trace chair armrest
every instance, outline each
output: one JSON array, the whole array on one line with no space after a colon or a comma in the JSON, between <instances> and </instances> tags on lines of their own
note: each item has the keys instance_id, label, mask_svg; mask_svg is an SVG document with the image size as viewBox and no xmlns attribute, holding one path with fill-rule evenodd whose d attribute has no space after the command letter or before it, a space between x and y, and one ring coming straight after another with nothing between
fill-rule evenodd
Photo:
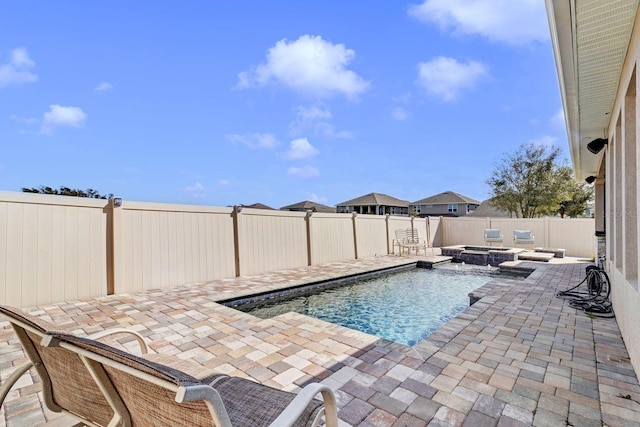
<instances>
[{"instance_id":1,"label":"chair armrest","mask_svg":"<svg viewBox=\"0 0 640 427\"><path fill-rule=\"evenodd\" d=\"M0 389L0 407L4 402L5 398L15 383L21 378L23 374L27 372L33 365L31 361L29 361L16 368L15 370L9 377L4 380L1 388ZM6 407L5 410L6 413Z\"/></svg>"},{"instance_id":2,"label":"chair armrest","mask_svg":"<svg viewBox=\"0 0 640 427\"><path fill-rule=\"evenodd\" d=\"M209 408L216 426L225 427L232 427L231 421L219 393L214 388L209 385L203 384L194 384L196 385L180 386L176 392L175 401L179 403L191 402L199 400L204 400Z\"/></svg>"},{"instance_id":3,"label":"chair armrest","mask_svg":"<svg viewBox=\"0 0 640 427\"><path fill-rule=\"evenodd\" d=\"M97 332L88 336L88 338L96 340L105 337L117 334L129 334L134 336L140 346L140 350L142 354L147 354L148 350L148 347L142 335L136 331L124 328L114 328L106 330Z\"/></svg>"},{"instance_id":4,"label":"chair armrest","mask_svg":"<svg viewBox=\"0 0 640 427\"><path fill-rule=\"evenodd\" d=\"M311 383L306 386L298 393L294 399L280 415L275 419L271 425L275 427L282 426L288 426L293 425L303 412L308 405L318 393L322 394L324 405L324 411L326 427L337 427L337 409L336 400L333 391L326 385L318 383Z\"/></svg>"}]
</instances>

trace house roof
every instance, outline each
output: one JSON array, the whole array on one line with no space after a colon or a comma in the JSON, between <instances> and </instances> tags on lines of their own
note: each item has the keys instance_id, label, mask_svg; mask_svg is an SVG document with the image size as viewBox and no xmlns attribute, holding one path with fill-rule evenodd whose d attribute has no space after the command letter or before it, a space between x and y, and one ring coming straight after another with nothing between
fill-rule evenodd
<instances>
[{"instance_id":1,"label":"house roof","mask_svg":"<svg viewBox=\"0 0 640 427\"><path fill-rule=\"evenodd\" d=\"M271 210L275 210L275 209L261 203L253 203L255 204L247 205L240 205L247 208L262 209Z\"/></svg>"},{"instance_id":2,"label":"house roof","mask_svg":"<svg viewBox=\"0 0 640 427\"><path fill-rule=\"evenodd\" d=\"M279 209L282 210L294 210L292 209L301 210L312 210L316 212L336 213L336 208L328 206L315 202L306 200L301 202L285 206Z\"/></svg>"},{"instance_id":3,"label":"house roof","mask_svg":"<svg viewBox=\"0 0 640 427\"><path fill-rule=\"evenodd\" d=\"M580 182L590 175L597 176L604 150L595 155L587 150L587 144L597 138L607 138L615 100L620 76L628 48L632 31L638 8L638 0L611 0L587 1L546 0L547 11L567 131L571 155L576 177Z\"/></svg>"},{"instance_id":4,"label":"house roof","mask_svg":"<svg viewBox=\"0 0 640 427\"><path fill-rule=\"evenodd\" d=\"M503 210L495 207L491 205L491 199L487 199L480 204L473 212L467 214L466 216L471 217L511 217L510 213Z\"/></svg>"},{"instance_id":5,"label":"house roof","mask_svg":"<svg viewBox=\"0 0 640 427\"><path fill-rule=\"evenodd\" d=\"M451 191L445 191L445 192L419 200L415 202L411 203L411 205L421 205L430 204L434 205L443 204L459 203L478 204L482 203L476 200Z\"/></svg>"},{"instance_id":6,"label":"house roof","mask_svg":"<svg viewBox=\"0 0 640 427\"><path fill-rule=\"evenodd\" d=\"M364 195L357 198L340 203L336 206L382 206L405 207L409 207L409 202L405 200L398 199L394 197L379 193L369 193L371 194Z\"/></svg>"}]
</instances>

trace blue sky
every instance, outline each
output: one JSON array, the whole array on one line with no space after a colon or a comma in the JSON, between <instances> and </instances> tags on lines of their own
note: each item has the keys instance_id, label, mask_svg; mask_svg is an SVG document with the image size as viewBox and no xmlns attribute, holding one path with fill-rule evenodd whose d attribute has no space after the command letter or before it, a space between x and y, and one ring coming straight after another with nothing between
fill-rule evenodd
<instances>
[{"instance_id":1,"label":"blue sky","mask_svg":"<svg viewBox=\"0 0 640 427\"><path fill-rule=\"evenodd\" d=\"M222 206L260 202L276 208L306 199L332 205L375 191L413 202L449 189L481 201L490 193L485 181L501 158L524 142L559 146L568 153L557 80L543 0L427 0L422 2L380 1L198 1L110 2L17 0L0 3L0 190L12 191L39 186L91 188L129 200Z\"/></svg>"}]
</instances>

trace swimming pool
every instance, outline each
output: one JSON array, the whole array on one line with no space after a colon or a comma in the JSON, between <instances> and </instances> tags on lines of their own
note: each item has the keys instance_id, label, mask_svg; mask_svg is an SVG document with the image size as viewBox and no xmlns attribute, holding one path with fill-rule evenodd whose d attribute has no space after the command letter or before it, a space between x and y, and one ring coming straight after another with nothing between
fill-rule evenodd
<instances>
[{"instance_id":1,"label":"swimming pool","mask_svg":"<svg viewBox=\"0 0 640 427\"><path fill-rule=\"evenodd\" d=\"M327 321L406 345L412 346L429 335L433 331L469 306L468 293L482 286L492 279L491 276L447 270L429 270L416 268L340 287L325 290L309 295L293 297L286 300L234 307L261 318L269 318L292 311Z\"/></svg>"}]
</instances>

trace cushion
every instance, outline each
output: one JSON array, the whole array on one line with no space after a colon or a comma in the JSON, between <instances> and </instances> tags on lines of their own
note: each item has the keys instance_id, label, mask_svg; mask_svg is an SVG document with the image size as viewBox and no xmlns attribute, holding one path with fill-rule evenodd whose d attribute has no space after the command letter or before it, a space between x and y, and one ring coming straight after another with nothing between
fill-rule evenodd
<instances>
[{"instance_id":1,"label":"cushion","mask_svg":"<svg viewBox=\"0 0 640 427\"><path fill-rule=\"evenodd\" d=\"M514 239L519 240L533 240L533 236L530 230L514 230Z\"/></svg>"}]
</instances>

